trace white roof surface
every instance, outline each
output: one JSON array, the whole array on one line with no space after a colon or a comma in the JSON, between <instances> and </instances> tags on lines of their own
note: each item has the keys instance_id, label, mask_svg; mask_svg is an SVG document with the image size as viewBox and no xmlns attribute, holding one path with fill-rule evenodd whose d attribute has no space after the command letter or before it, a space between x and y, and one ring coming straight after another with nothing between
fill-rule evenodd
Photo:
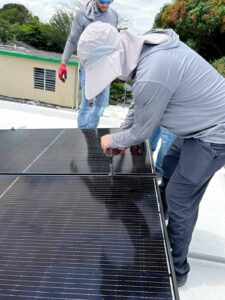
<instances>
[{"instance_id":1,"label":"white roof surface","mask_svg":"<svg viewBox=\"0 0 225 300\"><path fill-rule=\"evenodd\" d=\"M225 262L225 168L222 169L216 173L209 186L203 198L201 203L198 221L194 233L190 249L191 253L204 254L221 257ZM49 108L27 104L4 101L0 100L0 129L23 128L77 128L77 112L72 110ZM225 264L212 262L196 259L189 259L191 270L186 285L179 290L181 300L225 300ZM119 127L127 112L127 107L113 106L109 106L105 111L100 123L100 127L114 128Z\"/></svg>"}]
</instances>

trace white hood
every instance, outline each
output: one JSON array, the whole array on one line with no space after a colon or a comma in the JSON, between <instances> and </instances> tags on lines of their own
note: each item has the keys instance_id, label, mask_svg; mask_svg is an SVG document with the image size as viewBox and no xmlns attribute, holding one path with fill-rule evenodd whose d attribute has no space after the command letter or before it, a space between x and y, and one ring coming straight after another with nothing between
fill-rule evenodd
<instances>
[{"instance_id":1,"label":"white hood","mask_svg":"<svg viewBox=\"0 0 225 300\"><path fill-rule=\"evenodd\" d=\"M98 22L94 22L87 27L80 37L78 44L78 54L82 65L84 66L86 74L86 81L85 92L87 100L95 97L108 85L116 78L127 80L133 71L137 66L144 43L152 44L156 45L164 43L168 41L168 36L164 33L152 33L142 36L136 36L126 31L119 33L116 28L107 23Z\"/></svg>"}]
</instances>

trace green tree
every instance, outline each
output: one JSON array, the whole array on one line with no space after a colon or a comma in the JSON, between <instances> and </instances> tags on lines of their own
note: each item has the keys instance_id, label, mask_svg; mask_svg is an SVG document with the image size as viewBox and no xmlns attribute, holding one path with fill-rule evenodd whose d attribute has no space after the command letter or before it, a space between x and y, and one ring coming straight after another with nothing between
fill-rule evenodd
<instances>
[{"instance_id":1,"label":"green tree","mask_svg":"<svg viewBox=\"0 0 225 300\"><path fill-rule=\"evenodd\" d=\"M19 28L16 36L17 40L23 41L24 42L38 49L43 50L48 50L48 34L52 27L48 24L41 23L37 17L35 17L29 21L25 24L20 26Z\"/></svg>"},{"instance_id":2,"label":"green tree","mask_svg":"<svg viewBox=\"0 0 225 300\"><path fill-rule=\"evenodd\" d=\"M9 3L11 4L5 4L0 10L0 19L2 19L6 21L10 24L14 24L16 23L20 24L24 24L28 22L31 18L32 20L32 15L30 11L23 5L19 4Z\"/></svg>"},{"instance_id":3,"label":"green tree","mask_svg":"<svg viewBox=\"0 0 225 300\"><path fill-rule=\"evenodd\" d=\"M62 52L64 48L67 39L70 32L71 27L73 19L73 13L71 12L66 12L60 9L53 15L53 16L50 20L49 26L50 25L49 31L47 35L48 37L48 48L58 52Z\"/></svg>"},{"instance_id":4,"label":"green tree","mask_svg":"<svg viewBox=\"0 0 225 300\"><path fill-rule=\"evenodd\" d=\"M225 0L208 0L204 1L196 0L176 0L171 4L165 5L155 19L154 27L173 28L180 36L181 40L185 42L193 48L209 61L219 58L225 54L225 42L224 44L225 37Z\"/></svg>"},{"instance_id":5,"label":"green tree","mask_svg":"<svg viewBox=\"0 0 225 300\"><path fill-rule=\"evenodd\" d=\"M112 105L116 105L123 102L124 96L124 83L113 82L110 86L110 96L109 103Z\"/></svg>"},{"instance_id":6,"label":"green tree","mask_svg":"<svg viewBox=\"0 0 225 300\"><path fill-rule=\"evenodd\" d=\"M9 22L5 20L0 18L0 42L8 43L6 42L16 40L16 38L20 31L20 25L16 23L17 24L9 24Z\"/></svg>"},{"instance_id":7,"label":"green tree","mask_svg":"<svg viewBox=\"0 0 225 300\"><path fill-rule=\"evenodd\" d=\"M9 25L8 21L4 20L5 19L0 18L0 41L5 42L9 39L10 33L9 34L10 23Z\"/></svg>"}]
</instances>

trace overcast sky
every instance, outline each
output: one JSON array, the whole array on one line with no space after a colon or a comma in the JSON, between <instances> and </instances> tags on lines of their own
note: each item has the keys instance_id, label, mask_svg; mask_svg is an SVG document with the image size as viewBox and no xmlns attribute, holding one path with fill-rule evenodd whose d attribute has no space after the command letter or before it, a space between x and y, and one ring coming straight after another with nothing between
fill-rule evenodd
<instances>
[{"instance_id":1,"label":"overcast sky","mask_svg":"<svg viewBox=\"0 0 225 300\"><path fill-rule=\"evenodd\" d=\"M166 3L171 3L172 0L120 0L114 0L114 2L112 5L118 12L120 14L126 17L131 21L133 25L130 29L138 33L142 33L148 30L152 26L155 16L160 10L161 7ZM55 12L59 8L66 8L71 7L75 4L76 0L10 0L0 0L0 8L7 3L19 3L25 5L33 14L38 16L42 22L48 22L50 18Z\"/></svg>"}]
</instances>

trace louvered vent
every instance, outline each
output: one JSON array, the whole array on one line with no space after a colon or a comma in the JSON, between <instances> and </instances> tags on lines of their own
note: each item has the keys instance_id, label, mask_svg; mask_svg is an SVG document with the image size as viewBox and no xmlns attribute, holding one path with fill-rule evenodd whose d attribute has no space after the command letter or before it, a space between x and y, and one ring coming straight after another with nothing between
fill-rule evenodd
<instances>
[{"instance_id":1,"label":"louvered vent","mask_svg":"<svg viewBox=\"0 0 225 300\"><path fill-rule=\"evenodd\" d=\"M35 89L39 89L51 91L55 91L56 73L56 71L55 70L51 70L38 68L34 68L34 87Z\"/></svg>"},{"instance_id":2,"label":"louvered vent","mask_svg":"<svg viewBox=\"0 0 225 300\"><path fill-rule=\"evenodd\" d=\"M45 71L44 69L36 68L34 68L34 86L36 89L40 89L44 90L44 85Z\"/></svg>"},{"instance_id":3,"label":"louvered vent","mask_svg":"<svg viewBox=\"0 0 225 300\"><path fill-rule=\"evenodd\" d=\"M56 75L56 71L52 70L45 70L45 90L52 91L54 92L55 90Z\"/></svg>"}]
</instances>

